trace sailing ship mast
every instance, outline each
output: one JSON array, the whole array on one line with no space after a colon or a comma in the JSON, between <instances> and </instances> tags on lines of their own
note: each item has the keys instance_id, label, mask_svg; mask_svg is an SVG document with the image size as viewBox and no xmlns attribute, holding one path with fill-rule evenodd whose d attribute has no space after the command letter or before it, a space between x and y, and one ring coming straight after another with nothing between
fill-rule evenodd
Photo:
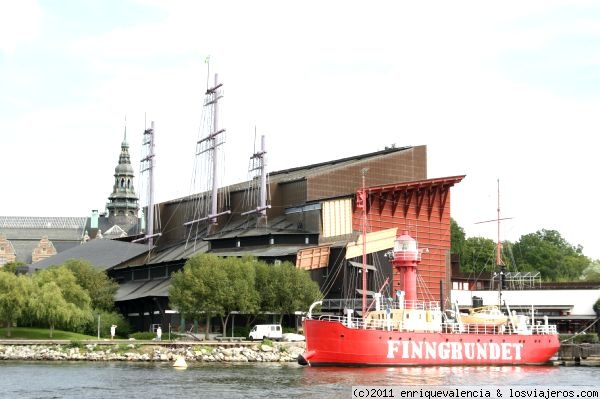
<instances>
[{"instance_id":1,"label":"sailing ship mast","mask_svg":"<svg viewBox=\"0 0 600 399\"><path fill-rule=\"evenodd\" d=\"M154 148L154 121L152 121L150 128L145 130L143 134L143 144L145 156L141 160L141 174L147 173L147 183L146 196L148 201L146 210L143 215L143 219L145 223L146 229L144 237L135 240L132 242L139 242L147 240L149 248L153 247L154 238L160 236L162 233L154 233L155 216L154 215L155 210L154 197L154 161L155 157Z\"/></svg>"},{"instance_id":2,"label":"sailing ship mast","mask_svg":"<svg viewBox=\"0 0 600 399\"><path fill-rule=\"evenodd\" d=\"M185 227L202 221L209 220L209 227L207 232L209 235L216 232L219 216L231 213L231 210L218 213L218 200L219 176L218 171L220 166L219 161L220 148L224 142L224 137L225 129L219 129L218 124L218 101L222 98L221 89L223 84L218 82L218 74L214 74L214 86L207 89L206 93L206 98L205 107L210 107L212 112L208 135L197 142L197 150L196 155L198 156L206 153L212 161L212 172L211 170L212 183L210 189L210 208L207 215L197 219L184 223Z\"/></svg>"},{"instance_id":3,"label":"sailing ship mast","mask_svg":"<svg viewBox=\"0 0 600 399\"><path fill-rule=\"evenodd\" d=\"M267 222L267 215L266 210L272 207L267 204L267 181L266 158L266 153L265 136L261 135L261 147L260 151L254 153L250 158L251 162L249 172L256 175L250 177L250 184L252 185L256 176L260 177L260 183L258 203L255 209L241 213L242 216L256 213L259 215L257 221L257 227L266 226Z\"/></svg>"}]
</instances>

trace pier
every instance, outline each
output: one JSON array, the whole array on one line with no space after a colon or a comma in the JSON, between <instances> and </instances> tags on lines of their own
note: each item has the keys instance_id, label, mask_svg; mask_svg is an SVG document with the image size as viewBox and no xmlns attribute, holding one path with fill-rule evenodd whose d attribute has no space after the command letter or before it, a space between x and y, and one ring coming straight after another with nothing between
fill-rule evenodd
<instances>
[{"instance_id":1,"label":"pier","mask_svg":"<svg viewBox=\"0 0 600 399\"><path fill-rule=\"evenodd\" d=\"M566 343L562 343L558 353L557 358L554 362L554 364L568 366L600 366L600 344L596 344L584 343L580 344Z\"/></svg>"}]
</instances>

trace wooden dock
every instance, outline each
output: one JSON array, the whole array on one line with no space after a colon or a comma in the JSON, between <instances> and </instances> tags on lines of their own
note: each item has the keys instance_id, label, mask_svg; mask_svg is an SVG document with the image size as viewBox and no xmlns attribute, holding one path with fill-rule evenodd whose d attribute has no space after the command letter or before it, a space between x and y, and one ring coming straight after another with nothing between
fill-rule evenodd
<instances>
[{"instance_id":1,"label":"wooden dock","mask_svg":"<svg viewBox=\"0 0 600 399\"><path fill-rule=\"evenodd\" d=\"M592 344L586 343L580 344L566 343L562 343L557 356L557 360L554 361L555 364L569 366L600 366L600 344Z\"/></svg>"}]
</instances>

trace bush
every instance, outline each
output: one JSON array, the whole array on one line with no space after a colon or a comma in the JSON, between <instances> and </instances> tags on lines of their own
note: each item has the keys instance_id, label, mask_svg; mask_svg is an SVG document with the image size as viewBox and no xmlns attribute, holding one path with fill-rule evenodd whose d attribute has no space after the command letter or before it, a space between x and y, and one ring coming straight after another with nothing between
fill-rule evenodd
<instances>
[{"instance_id":1,"label":"bush","mask_svg":"<svg viewBox=\"0 0 600 399\"><path fill-rule=\"evenodd\" d=\"M573 336L573 343L597 343L598 341L598 335L595 333L584 333L586 334L581 334Z\"/></svg>"},{"instance_id":2,"label":"bush","mask_svg":"<svg viewBox=\"0 0 600 399\"><path fill-rule=\"evenodd\" d=\"M83 343L81 341L77 340L71 340L68 346L70 348L81 348L83 347Z\"/></svg>"},{"instance_id":3,"label":"bush","mask_svg":"<svg viewBox=\"0 0 600 399\"><path fill-rule=\"evenodd\" d=\"M234 336L239 337L248 337L249 333L251 329L249 326L236 326L234 329Z\"/></svg>"},{"instance_id":4,"label":"bush","mask_svg":"<svg viewBox=\"0 0 600 399\"><path fill-rule=\"evenodd\" d=\"M599 341L598 334L594 333L585 333L581 334L560 334L560 341L563 342L578 344L585 343L598 343Z\"/></svg>"}]
</instances>

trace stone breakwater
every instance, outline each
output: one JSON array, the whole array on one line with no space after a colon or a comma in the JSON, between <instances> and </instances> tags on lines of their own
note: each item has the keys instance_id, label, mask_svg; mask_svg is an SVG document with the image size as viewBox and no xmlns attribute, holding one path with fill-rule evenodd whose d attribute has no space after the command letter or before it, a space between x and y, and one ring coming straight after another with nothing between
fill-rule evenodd
<instances>
[{"instance_id":1,"label":"stone breakwater","mask_svg":"<svg viewBox=\"0 0 600 399\"><path fill-rule=\"evenodd\" d=\"M165 346L143 345L132 343L124 343L112 345L81 344L81 346L65 345L0 345L0 360L33 360L56 361L111 361L172 362L181 357L190 362L296 362L298 357L304 350L304 343L298 343L282 344L276 343L272 346L263 344L257 344L250 346L229 347L221 346L195 345L171 347Z\"/></svg>"}]
</instances>

